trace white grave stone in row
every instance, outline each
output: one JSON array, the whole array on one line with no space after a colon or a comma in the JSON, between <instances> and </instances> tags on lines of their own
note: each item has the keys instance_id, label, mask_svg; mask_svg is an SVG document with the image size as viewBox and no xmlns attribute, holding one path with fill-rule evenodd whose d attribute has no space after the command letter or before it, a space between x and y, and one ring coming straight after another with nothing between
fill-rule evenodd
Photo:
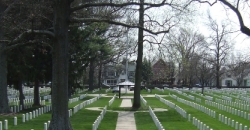
<instances>
[{"instance_id":1,"label":"white grave stone in row","mask_svg":"<svg viewBox=\"0 0 250 130\"><path fill-rule=\"evenodd\" d=\"M44 123L44 130L47 130L48 126L47 127L47 123Z\"/></svg>"},{"instance_id":2,"label":"white grave stone in row","mask_svg":"<svg viewBox=\"0 0 250 130\"><path fill-rule=\"evenodd\" d=\"M8 130L8 120L4 120L4 130Z\"/></svg>"},{"instance_id":3,"label":"white grave stone in row","mask_svg":"<svg viewBox=\"0 0 250 130\"><path fill-rule=\"evenodd\" d=\"M25 114L22 114L22 121L24 124L25 120Z\"/></svg>"},{"instance_id":4,"label":"white grave stone in row","mask_svg":"<svg viewBox=\"0 0 250 130\"><path fill-rule=\"evenodd\" d=\"M30 120L29 119L29 115L30 114L26 113L26 121Z\"/></svg>"},{"instance_id":5,"label":"white grave stone in row","mask_svg":"<svg viewBox=\"0 0 250 130\"><path fill-rule=\"evenodd\" d=\"M14 126L18 125L17 124L17 117L14 117Z\"/></svg>"}]
</instances>

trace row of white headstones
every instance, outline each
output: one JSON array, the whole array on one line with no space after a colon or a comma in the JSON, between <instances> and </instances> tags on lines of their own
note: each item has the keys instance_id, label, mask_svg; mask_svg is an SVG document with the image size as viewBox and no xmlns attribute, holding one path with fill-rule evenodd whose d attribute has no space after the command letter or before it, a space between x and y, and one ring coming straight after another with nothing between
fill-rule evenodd
<instances>
[{"instance_id":1,"label":"row of white headstones","mask_svg":"<svg viewBox=\"0 0 250 130\"><path fill-rule=\"evenodd\" d=\"M147 101L144 99L142 95L140 95L140 99L146 107L147 104Z\"/></svg>"},{"instance_id":2,"label":"row of white headstones","mask_svg":"<svg viewBox=\"0 0 250 130\"><path fill-rule=\"evenodd\" d=\"M221 99L215 98L215 102L217 102L221 104L223 104L229 106L235 107L243 110L250 111L250 105L246 104L247 103L241 102L243 101L238 99L234 102L230 101Z\"/></svg>"},{"instance_id":3,"label":"row of white headstones","mask_svg":"<svg viewBox=\"0 0 250 130\"><path fill-rule=\"evenodd\" d=\"M98 117L97 118L92 125L92 130L97 130L101 122L105 115L107 110L107 106L105 106ZM114 101L116 97L116 93L111 99L109 102L109 106L111 106Z\"/></svg>"},{"instance_id":4,"label":"row of white headstones","mask_svg":"<svg viewBox=\"0 0 250 130\"><path fill-rule=\"evenodd\" d=\"M47 105L32 111L33 112L28 112L24 114L22 114L22 122L24 123L37 117L41 115L50 111L51 111L52 107L51 105ZM4 120L4 124L3 125L1 120L0 123L0 130L2 130L2 129L4 125L4 130L8 130L8 120ZM14 117L14 126L18 125L17 124L17 117Z\"/></svg>"},{"instance_id":5,"label":"row of white headstones","mask_svg":"<svg viewBox=\"0 0 250 130\"><path fill-rule=\"evenodd\" d=\"M175 104L170 101L167 100L163 98L158 95L155 95L155 97L165 104L171 108L175 109L179 114L185 118L187 118L187 112L182 108ZM210 126L208 126L199 120L197 118L193 117L193 125L194 125L200 130L214 130L208 127ZM188 121L191 121L191 114L188 114Z\"/></svg>"},{"instance_id":6,"label":"row of white headstones","mask_svg":"<svg viewBox=\"0 0 250 130\"><path fill-rule=\"evenodd\" d=\"M223 110L232 114L236 115L245 119L250 120L250 113L247 113L247 111L250 111L250 107L249 104L250 102L246 101L243 101L239 99L236 99L235 102L232 102L231 99L233 98L222 95L222 99L215 98L215 102L211 101L212 100L205 100L205 104L215 107L221 110ZM208 95L207 97L204 97L207 99ZM211 99L210 97L209 99ZM231 106L233 107L230 107ZM236 108L233 108L234 107ZM237 108L239 109L236 109Z\"/></svg>"},{"instance_id":7,"label":"row of white headstones","mask_svg":"<svg viewBox=\"0 0 250 130\"><path fill-rule=\"evenodd\" d=\"M161 123L155 114L151 107L149 105L149 111L150 115L152 118L155 124L158 129L159 130L165 130Z\"/></svg>"},{"instance_id":8,"label":"row of white headstones","mask_svg":"<svg viewBox=\"0 0 250 130\"><path fill-rule=\"evenodd\" d=\"M228 88L226 89L204 89L206 90L205 92L214 96L214 97L218 97L226 100L230 100L231 102L232 98L232 97L238 99L240 99L246 101L245 103L249 105L250 105L250 88L241 89L237 88L239 89L232 89ZM215 94L217 93L220 95ZM227 97L228 95L230 97ZM225 96L226 94L227 96Z\"/></svg>"},{"instance_id":9,"label":"row of white headstones","mask_svg":"<svg viewBox=\"0 0 250 130\"><path fill-rule=\"evenodd\" d=\"M78 104L74 107L72 108L74 109L70 109L68 110L69 116L70 117L74 115L72 114L75 114L80 110L88 105L93 103L102 97L102 94L99 94L98 96L88 100L82 102ZM44 130L47 130L49 128L50 122L50 121L46 122L44 124ZM77 98L82 99L87 96L87 94L83 94L81 95Z\"/></svg>"},{"instance_id":10,"label":"row of white headstones","mask_svg":"<svg viewBox=\"0 0 250 130\"><path fill-rule=\"evenodd\" d=\"M250 120L250 113L248 113L244 111L233 108L232 107L223 105L212 101L205 100L205 104L211 106L215 107L219 109L227 112L238 116L248 120Z\"/></svg>"},{"instance_id":11,"label":"row of white headstones","mask_svg":"<svg viewBox=\"0 0 250 130\"><path fill-rule=\"evenodd\" d=\"M12 106L16 106L20 104L19 96L17 95L19 95L19 91L12 88L8 88L8 93L9 97L12 97L7 99L9 100L9 105ZM22 101L24 101L24 105L30 105L34 103L34 99L33 97L34 93L33 88L25 87L24 86L23 91L24 95L28 95L30 96L25 96L25 99ZM49 100L50 103L51 101L51 95L47 95L50 93L51 89L49 87L45 88L47 87L40 87L39 90L40 95L43 94L43 96L40 96L40 99L41 105L44 105L44 100ZM87 91L89 89L80 89L76 91L78 92L76 93L82 93ZM99 89L95 90L93 91L99 91ZM44 94L45 92L45 96Z\"/></svg>"},{"instance_id":12,"label":"row of white headstones","mask_svg":"<svg viewBox=\"0 0 250 130\"><path fill-rule=\"evenodd\" d=\"M19 90L18 90L11 88L8 87L7 89L7 93L9 97L19 97ZM34 94L34 89L29 87L23 87L23 94L26 96L30 96ZM41 94L45 93L49 93L51 90L51 88L49 87L39 87L39 93Z\"/></svg>"},{"instance_id":13,"label":"row of white headstones","mask_svg":"<svg viewBox=\"0 0 250 130\"><path fill-rule=\"evenodd\" d=\"M40 115L41 115L50 111L51 111L52 107L51 105L47 105L45 106L44 106L35 110L31 111L33 112L28 112L24 114L22 114L22 122L24 123L37 117ZM3 124L1 120L0 123L0 130L2 130L4 127L4 130L8 130L8 120L4 120ZM79 98L77 99L81 98L82 99L87 96L87 94L84 94L80 95L80 96L76 98L70 99L71 101L71 103L78 101L78 100L75 99ZM17 117L14 117L14 126L18 125L17 124ZM72 111L70 108L69 112L69 116L72 116ZM47 128L50 121L48 121L47 126ZM88 100L87 100L88 102L90 101ZM93 102L92 100L91 104ZM90 104L89 102L88 104ZM45 124L44 125L45 127Z\"/></svg>"},{"instance_id":14,"label":"row of white headstones","mask_svg":"<svg viewBox=\"0 0 250 130\"><path fill-rule=\"evenodd\" d=\"M227 112L231 111L231 113L237 115L238 112L238 116L244 117L246 120L247 116L247 113L233 108L231 110L230 107L226 107L223 105L216 103L215 103L211 101L206 100L204 101L208 104L213 104L212 106L216 107L216 105L218 109L224 110L226 111L227 109ZM220 121L230 126L230 122L231 123L231 127L235 127L235 129L243 130L241 129L243 129L243 125L240 123L223 115L219 114L219 121ZM205 109L205 113L206 113L211 116L210 114L210 110L206 108L202 107L199 105L194 105L197 107L193 107L199 109L199 108L203 108L201 110L204 112ZM191 102L184 99L181 99L184 101L181 103L190 104L196 104L194 103L189 103ZM244 130L247 130L248 128L248 126L244 126ZM214 119L215 117L215 111L213 115ZM180 100L178 101L181 101L180 98L176 98ZM176 91L175 89L174 91ZM248 115L250 115L249 113ZM179 93L180 95L180 92Z\"/></svg>"},{"instance_id":15,"label":"row of white headstones","mask_svg":"<svg viewBox=\"0 0 250 130\"><path fill-rule=\"evenodd\" d=\"M150 115L155 124L158 129L159 130L165 130L158 118L155 114L150 106L148 106ZM140 95L140 99L146 107L147 104L147 101L144 99L142 95Z\"/></svg>"},{"instance_id":16,"label":"row of white headstones","mask_svg":"<svg viewBox=\"0 0 250 130\"><path fill-rule=\"evenodd\" d=\"M248 102L250 106L250 99L249 95L250 91L250 88L246 88L242 89L239 88L235 89L229 88L225 88L223 89L218 89L220 90L216 89L206 90L207 93L210 93L216 96L218 96L214 93L217 93L229 96L235 98L241 99L247 101L248 101Z\"/></svg>"}]
</instances>

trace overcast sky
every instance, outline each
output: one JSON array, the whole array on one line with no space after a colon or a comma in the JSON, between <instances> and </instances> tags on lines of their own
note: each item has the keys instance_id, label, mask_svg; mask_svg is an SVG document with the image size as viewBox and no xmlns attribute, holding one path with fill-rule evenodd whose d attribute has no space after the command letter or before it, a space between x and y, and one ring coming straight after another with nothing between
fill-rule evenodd
<instances>
[{"instance_id":1,"label":"overcast sky","mask_svg":"<svg viewBox=\"0 0 250 130\"><path fill-rule=\"evenodd\" d=\"M228 19L230 19L232 22L228 25L231 26L235 31L240 29L240 28L239 24L238 19L235 14L235 13L230 10L231 11L226 11L224 7L219 3L216 4L212 6L212 7L207 4L202 4L200 7L200 8L202 11L199 20L200 21L204 20L207 16L207 12L209 11L213 19L215 19L219 22L224 21L222 20L230 21ZM250 45L250 38L246 35L239 31L233 34L232 35L232 39L234 39L235 43L234 48L235 46L235 51L238 52L246 53L248 51L249 53ZM243 16L245 25L246 24L250 22L247 16ZM205 25L200 24L200 27L205 29L204 26ZM202 33L205 35L206 35L206 32ZM245 14L247 14L246 12Z\"/></svg>"}]
</instances>

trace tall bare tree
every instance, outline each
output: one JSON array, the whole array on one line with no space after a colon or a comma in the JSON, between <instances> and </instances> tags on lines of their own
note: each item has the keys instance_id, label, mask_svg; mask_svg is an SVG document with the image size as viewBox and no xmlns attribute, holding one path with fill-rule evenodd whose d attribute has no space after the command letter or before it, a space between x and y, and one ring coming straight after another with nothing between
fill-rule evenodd
<instances>
[{"instance_id":1,"label":"tall bare tree","mask_svg":"<svg viewBox=\"0 0 250 130\"><path fill-rule=\"evenodd\" d=\"M210 85L209 83L212 81L213 77L213 66L211 61L212 61L210 56L204 51L202 54L199 54L195 56L196 61L195 65L192 66L195 66L195 73L194 73L200 84L202 88L202 95L204 92L204 86Z\"/></svg>"},{"instance_id":2,"label":"tall bare tree","mask_svg":"<svg viewBox=\"0 0 250 130\"><path fill-rule=\"evenodd\" d=\"M213 63L215 71L216 83L216 87L221 88L220 79L220 78L223 73L223 71L221 71L221 67L226 64L227 57L230 52L232 48L232 42L228 39L230 39L231 30L229 29L227 25L223 24L219 24L209 16L209 21L208 26L211 31L211 33L209 37L209 41L207 41L211 44L208 47L214 59Z\"/></svg>"},{"instance_id":3,"label":"tall bare tree","mask_svg":"<svg viewBox=\"0 0 250 130\"><path fill-rule=\"evenodd\" d=\"M192 68L191 62L192 58L193 57L200 51L204 49L206 41L205 40L204 36L198 33L199 32L194 32L189 29L187 29L181 28L178 32L170 34L168 37L168 41L166 47L169 53L171 54L178 64L178 77L181 82L182 80L182 84L189 84L191 83L193 78L193 74L195 70L193 69Z\"/></svg>"}]
</instances>

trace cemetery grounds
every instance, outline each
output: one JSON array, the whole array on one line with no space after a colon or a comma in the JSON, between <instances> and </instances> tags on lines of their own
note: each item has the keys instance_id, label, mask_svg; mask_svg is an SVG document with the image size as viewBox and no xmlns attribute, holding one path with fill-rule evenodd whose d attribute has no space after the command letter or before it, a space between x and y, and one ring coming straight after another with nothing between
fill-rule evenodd
<instances>
[{"instance_id":1,"label":"cemetery grounds","mask_svg":"<svg viewBox=\"0 0 250 130\"><path fill-rule=\"evenodd\" d=\"M74 130L92 130L96 129L101 130L115 130L119 111L135 111L135 121L137 130L159 130L163 129L168 130L250 130L250 89L230 89L226 88L222 89L213 89L205 88L204 95L201 94L201 88L186 89L184 88L178 89L162 89L156 88L151 91L141 90L141 103L142 107L138 110L134 110L130 107L122 108L120 106L123 96L134 96L130 93L122 93L120 100L117 93L112 93L110 89L95 90L91 92L84 90L78 90L77 94L73 95L69 102L68 108L71 123ZM17 97L18 93L16 90L8 89L9 100L9 104L13 113L6 115L0 115L0 130L47 130L51 116L51 100L49 94L50 90L46 88L41 88L40 91L41 101L42 107L32 107L33 102L32 95L33 90L29 88L25 88L24 91L26 97L25 102L25 110L20 110L19 102Z\"/></svg>"}]
</instances>

